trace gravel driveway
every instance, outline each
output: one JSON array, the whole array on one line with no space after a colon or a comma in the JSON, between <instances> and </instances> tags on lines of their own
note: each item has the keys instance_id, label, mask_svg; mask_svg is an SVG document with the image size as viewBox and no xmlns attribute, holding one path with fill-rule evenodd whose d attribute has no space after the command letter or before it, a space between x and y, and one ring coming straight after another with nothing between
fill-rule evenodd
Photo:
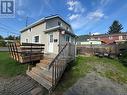
<instances>
[{"instance_id":1,"label":"gravel driveway","mask_svg":"<svg viewBox=\"0 0 127 95\"><path fill-rule=\"evenodd\" d=\"M88 74L87 75L87 76L83 77L85 78L82 78L76 83L67 91L63 94L65 95L127 95L127 87L126 85L122 85L112 81L111 80L100 76L93 72Z\"/></svg>"}]
</instances>

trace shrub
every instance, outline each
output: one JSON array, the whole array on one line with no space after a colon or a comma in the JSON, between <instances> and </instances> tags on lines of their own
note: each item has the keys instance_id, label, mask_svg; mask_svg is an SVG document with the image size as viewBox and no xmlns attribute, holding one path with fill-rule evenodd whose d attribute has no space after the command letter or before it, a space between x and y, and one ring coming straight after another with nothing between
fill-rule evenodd
<instances>
[{"instance_id":1,"label":"shrub","mask_svg":"<svg viewBox=\"0 0 127 95\"><path fill-rule=\"evenodd\" d=\"M120 55L121 54L119 58L120 62L122 62L123 65L127 66L127 49L126 45L127 47L127 42L126 42L122 44L121 43L122 49L121 50L123 51L120 51Z\"/></svg>"}]
</instances>

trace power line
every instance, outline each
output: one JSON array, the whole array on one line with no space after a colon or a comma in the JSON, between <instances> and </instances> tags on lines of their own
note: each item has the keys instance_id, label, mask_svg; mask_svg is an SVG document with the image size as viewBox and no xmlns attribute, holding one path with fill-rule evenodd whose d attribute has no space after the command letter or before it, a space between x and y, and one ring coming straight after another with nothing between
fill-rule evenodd
<instances>
[{"instance_id":1,"label":"power line","mask_svg":"<svg viewBox=\"0 0 127 95\"><path fill-rule=\"evenodd\" d=\"M2 26L11 28L12 30L19 31L15 29L2 23L0 21L0 23Z\"/></svg>"},{"instance_id":2,"label":"power line","mask_svg":"<svg viewBox=\"0 0 127 95\"><path fill-rule=\"evenodd\" d=\"M7 30L12 33L18 35L20 34L10 31L7 27L6 29L5 25L4 27L0 27L2 29L6 31Z\"/></svg>"},{"instance_id":3,"label":"power line","mask_svg":"<svg viewBox=\"0 0 127 95\"><path fill-rule=\"evenodd\" d=\"M4 28L2 30L0 29L0 32L3 32L6 33L7 32L8 34L11 33L11 34L20 35L21 34L15 33L16 32L8 31L7 29L4 29ZM7 31L6 30L7 30ZM6 31L6 32L5 31Z\"/></svg>"}]
</instances>

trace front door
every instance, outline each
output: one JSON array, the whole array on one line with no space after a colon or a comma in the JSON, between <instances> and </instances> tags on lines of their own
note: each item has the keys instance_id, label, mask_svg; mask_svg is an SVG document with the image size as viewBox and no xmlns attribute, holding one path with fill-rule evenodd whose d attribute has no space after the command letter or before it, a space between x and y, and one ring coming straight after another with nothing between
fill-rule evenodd
<instances>
[{"instance_id":1,"label":"front door","mask_svg":"<svg viewBox=\"0 0 127 95\"><path fill-rule=\"evenodd\" d=\"M48 51L51 53L53 53L53 34L49 34L49 44Z\"/></svg>"}]
</instances>

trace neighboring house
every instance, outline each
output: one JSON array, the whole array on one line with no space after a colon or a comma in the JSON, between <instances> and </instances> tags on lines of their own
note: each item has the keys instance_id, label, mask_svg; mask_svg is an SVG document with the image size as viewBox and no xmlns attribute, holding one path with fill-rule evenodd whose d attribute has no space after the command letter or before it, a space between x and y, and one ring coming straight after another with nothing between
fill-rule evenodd
<instances>
[{"instance_id":1,"label":"neighboring house","mask_svg":"<svg viewBox=\"0 0 127 95\"><path fill-rule=\"evenodd\" d=\"M67 42L69 42L75 44L75 35L73 31L71 26L65 21L60 17L58 16L48 16L50 17L46 17L26 27L20 31L21 33L21 43L36 43L45 44L45 51L43 52L47 53L51 53L58 54L59 51L61 46L65 44Z\"/></svg>"},{"instance_id":2,"label":"neighboring house","mask_svg":"<svg viewBox=\"0 0 127 95\"><path fill-rule=\"evenodd\" d=\"M101 45L103 43L99 40L89 40L81 42L80 41L80 45Z\"/></svg>"},{"instance_id":3,"label":"neighboring house","mask_svg":"<svg viewBox=\"0 0 127 95\"><path fill-rule=\"evenodd\" d=\"M106 34L98 35L94 35L90 36L90 39L93 40L99 40L106 44L111 44L115 42L120 42L127 41L127 32L122 32L124 33L112 34Z\"/></svg>"}]
</instances>

